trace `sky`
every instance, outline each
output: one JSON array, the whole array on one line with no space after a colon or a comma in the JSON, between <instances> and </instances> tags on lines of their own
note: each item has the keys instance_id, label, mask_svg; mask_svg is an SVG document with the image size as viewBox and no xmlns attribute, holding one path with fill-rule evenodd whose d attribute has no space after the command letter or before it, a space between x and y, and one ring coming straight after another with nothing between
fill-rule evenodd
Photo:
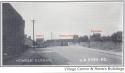
<instances>
[{"instance_id":1,"label":"sky","mask_svg":"<svg viewBox=\"0 0 125 73\"><path fill-rule=\"evenodd\" d=\"M25 21L25 34L29 35L32 37L33 26L32 21L34 18L35 22L35 28L34 26L35 32L35 38L43 37L46 39L51 39L51 35L53 39L66 38L71 38L69 37L61 37L58 35L73 35L75 34L80 36L87 35L89 35L88 36L92 34L91 30L96 30L96 31L100 30L102 35L110 35L115 32L124 30L123 29L123 12L122 7L123 3L121 2L11 2L10 4L12 5L23 18ZM37 36L39 35L45 35L43 36Z\"/></svg>"}]
</instances>

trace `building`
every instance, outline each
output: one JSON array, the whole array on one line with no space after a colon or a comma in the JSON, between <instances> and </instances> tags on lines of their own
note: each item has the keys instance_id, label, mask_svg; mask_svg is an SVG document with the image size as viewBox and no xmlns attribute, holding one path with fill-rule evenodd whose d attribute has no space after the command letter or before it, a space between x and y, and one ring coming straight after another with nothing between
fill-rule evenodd
<instances>
[{"instance_id":1,"label":"building","mask_svg":"<svg viewBox=\"0 0 125 73\"><path fill-rule=\"evenodd\" d=\"M3 25L3 57L4 61L5 59L9 59L15 56L17 56L22 53L25 49L24 48L24 25L25 23L23 19L19 13L8 3L3 3L2 6L2 12L3 10L2 15L3 19L2 17Z\"/></svg>"},{"instance_id":2,"label":"building","mask_svg":"<svg viewBox=\"0 0 125 73\"><path fill-rule=\"evenodd\" d=\"M64 46L75 45L79 44L78 40L72 39L54 39L52 40L48 40L44 42L44 46L46 47L53 46Z\"/></svg>"},{"instance_id":3,"label":"building","mask_svg":"<svg viewBox=\"0 0 125 73\"><path fill-rule=\"evenodd\" d=\"M33 39L32 41L31 36L29 36L25 35L25 36L24 40L25 39L24 43L27 48L31 48L33 45Z\"/></svg>"},{"instance_id":4,"label":"building","mask_svg":"<svg viewBox=\"0 0 125 73\"><path fill-rule=\"evenodd\" d=\"M44 38L36 38L36 46L40 47L44 47Z\"/></svg>"}]
</instances>

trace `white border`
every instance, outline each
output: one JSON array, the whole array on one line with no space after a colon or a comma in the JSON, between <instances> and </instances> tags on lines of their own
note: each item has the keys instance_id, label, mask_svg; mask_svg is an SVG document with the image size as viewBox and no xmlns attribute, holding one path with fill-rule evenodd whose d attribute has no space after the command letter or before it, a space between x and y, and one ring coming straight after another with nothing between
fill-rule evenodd
<instances>
[{"instance_id":1,"label":"white border","mask_svg":"<svg viewBox=\"0 0 125 73\"><path fill-rule=\"evenodd\" d=\"M70 67L68 66L73 67L115 67L113 66L118 67L123 67L124 65L124 50L125 52L124 47L124 39L125 41L124 34L125 36L124 31L124 1L122 0L117 1L111 0L110 1L106 0L82 0L84 1L78 0L79 1L74 0L68 1L70 0L59 0L61 1L55 0L46 0L38 1L40 0L36 1L29 0L27 1L22 1L24 0L20 1L21 0L17 1L12 0L14 1L9 0L11 1L0 1L1 5L1 42L2 40L1 45L1 66L4 67ZM123 5L123 40L124 38L122 45L123 46L122 50L123 48L122 53L123 53L122 56L122 65L3 65L3 43L2 45L3 41L2 37L3 39L2 33L3 35L2 22L2 3L9 3L10 2L122 2L123 3L122 7Z\"/></svg>"},{"instance_id":2,"label":"white border","mask_svg":"<svg viewBox=\"0 0 125 73\"><path fill-rule=\"evenodd\" d=\"M2 48L3 50L2 45L3 47L2 43L2 39L3 41L2 36L2 31L3 33L2 28L2 2L0 2L1 9L1 13L0 16L1 14L0 21L1 21L0 25L1 23L0 27L1 31L0 29L1 33L0 36L1 34L0 40L1 38L1 42L0 45L1 43L0 49L1 47L0 53L1 51L1 58L0 56L1 60L0 58L1 62L0 64L2 67Z\"/></svg>"}]
</instances>

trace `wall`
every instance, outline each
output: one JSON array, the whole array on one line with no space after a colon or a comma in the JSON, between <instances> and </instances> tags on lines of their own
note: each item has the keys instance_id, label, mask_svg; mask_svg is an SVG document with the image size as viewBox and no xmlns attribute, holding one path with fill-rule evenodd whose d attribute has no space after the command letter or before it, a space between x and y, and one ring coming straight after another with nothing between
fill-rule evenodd
<instances>
[{"instance_id":1,"label":"wall","mask_svg":"<svg viewBox=\"0 0 125 73\"><path fill-rule=\"evenodd\" d=\"M7 59L11 58L15 56L17 56L23 52L24 50L24 23L25 23L23 19L17 11L8 3L3 3L2 5L2 9L3 13L2 11L3 27L3 59Z\"/></svg>"}]
</instances>

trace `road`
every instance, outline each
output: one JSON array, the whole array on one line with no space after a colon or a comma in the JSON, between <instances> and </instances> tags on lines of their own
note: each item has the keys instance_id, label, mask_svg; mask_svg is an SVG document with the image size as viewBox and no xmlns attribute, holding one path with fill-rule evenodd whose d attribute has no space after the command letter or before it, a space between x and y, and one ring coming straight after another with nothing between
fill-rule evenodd
<instances>
[{"instance_id":1,"label":"road","mask_svg":"<svg viewBox=\"0 0 125 73\"><path fill-rule=\"evenodd\" d=\"M108 52L103 51L101 50L93 49L85 47L79 46L75 45L77 46L58 46L54 47L40 48L30 49L21 56L19 58L15 58L15 59L7 63L7 64L11 64L15 65L13 64L19 65L17 64L21 65L19 64L28 65L121 65L122 63L122 56L120 55L115 54Z\"/></svg>"}]
</instances>

